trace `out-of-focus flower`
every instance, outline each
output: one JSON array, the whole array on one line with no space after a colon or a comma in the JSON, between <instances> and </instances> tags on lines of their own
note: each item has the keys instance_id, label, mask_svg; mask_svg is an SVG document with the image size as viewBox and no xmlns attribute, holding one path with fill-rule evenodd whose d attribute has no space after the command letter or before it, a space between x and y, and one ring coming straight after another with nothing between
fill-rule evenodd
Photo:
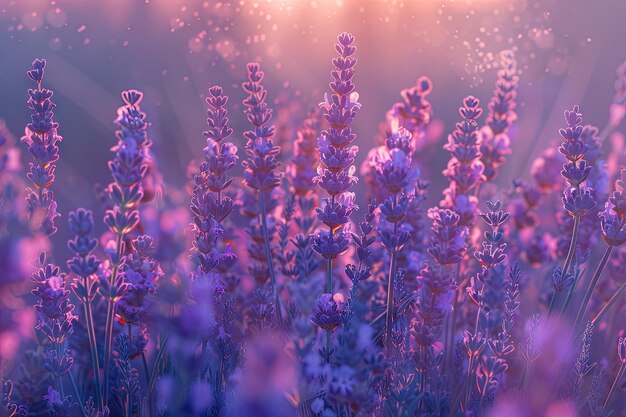
<instances>
[{"instance_id":1,"label":"out-of-focus flower","mask_svg":"<svg viewBox=\"0 0 626 417\"><path fill-rule=\"evenodd\" d=\"M460 123L456 123L456 128L453 133L449 135L447 144L443 147L450 152L452 157L443 173L450 181L449 187L444 190L444 198L440 205L444 208L454 210L460 215L460 224L466 226L472 225L477 212L477 198L470 192L484 180L484 166L480 159L481 158L477 119L482 114L482 110L479 106L479 100L472 96L467 96L463 102L463 106L458 109L463 119Z\"/></svg>"},{"instance_id":2,"label":"out-of-focus flower","mask_svg":"<svg viewBox=\"0 0 626 417\"><path fill-rule=\"evenodd\" d=\"M605 210L599 213L602 237L606 244L610 246L619 246L626 242L626 168L621 171L621 178L616 181L615 190L605 206Z\"/></svg>"},{"instance_id":3,"label":"out-of-focus flower","mask_svg":"<svg viewBox=\"0 0 626 417\"><path fill-rule=\"evenodd\" d=\"M499 167L506 161L506 157L511 153L508 131L512 123L517 119L516 108L517 85L519 81L514 53L510 49L500 52L500 69L497 74L497 80L493 95L488 105L488 113L486 121L486 128L481 129L481 139L480 144L481 160L485 168L484 175L486 180L490 181L497 175Z\"/></svg>"},{"instance_id":4,"label":"out-of-focus flower","mask_svg":"<svg viewBox=\"0 0 626 417\"><path fill-rule=\"evenodd\" d=\"M33 229L40 231L50 236L56 232L55 219L60 216L57 212L57 205L50 187L55 180L56 163L59 159L59 151L58 144L63 138L57 134L58 124L53 120L55 105L51 99L53 91L41 87L47 61L43 59L36 59L32 65L32 69L27 72L29 78L37 84L37 88L28 90L29 97L28 105L31 110L31 122L26 126L25 134L20 140L28 145L28 150L34 160L29 165L28 177L33 183L35 189L27 189L27 205Z\"/></svg>"}]
</instances>

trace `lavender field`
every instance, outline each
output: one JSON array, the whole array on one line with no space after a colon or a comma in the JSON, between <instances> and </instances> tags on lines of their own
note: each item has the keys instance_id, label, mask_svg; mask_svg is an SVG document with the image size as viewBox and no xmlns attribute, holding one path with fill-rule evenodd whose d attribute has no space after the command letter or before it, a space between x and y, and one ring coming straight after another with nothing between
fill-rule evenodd
<instances>
[{"instance_id":1,"label":"lavender field","mask_svg":"<svg viewBox=\"0 0 626 417\"><path fill-rule=\"evenodd\" d=\"M619 0L142 0L0 0L0 417L50 416L55 417L615 417L626 416L626 137L626 4Z\"/></svg>"}]
</instances>

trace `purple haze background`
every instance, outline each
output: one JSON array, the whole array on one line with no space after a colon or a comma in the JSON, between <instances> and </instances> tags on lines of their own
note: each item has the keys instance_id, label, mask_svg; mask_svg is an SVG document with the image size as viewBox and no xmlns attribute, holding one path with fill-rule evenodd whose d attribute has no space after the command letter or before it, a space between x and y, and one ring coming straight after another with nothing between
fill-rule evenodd
<instances>
[{"instance_id":1,"label":"purple haze background","mask_svg":"<svg viewBox=\"0 0 626 417\"><path fill-rule=\"evenodd\" d=\"M624 167L623 104L616 95L616 70L626 57L623 2L547 1L240 1L18 1L0 0L0 136L15 140L2 173L2 322L1 375L14 383L13 401L29 406L32 415L101 415L104 411L92 383L78 389L84 408L59 402L57 378L46 377L41 362L59 360L45 354L44 334L37 330L30 275L40 251L67 272L66 261L79 252L66 245L81 229L68 227L69 214L80 206L93 211L94 252L103 263L94 284L115 267L106 263L115 226L100 221L117 203L107 198L116 127L114 121L122 90L142 90L141 111L147 113L149 152L145 154L149 167L142 181L141 223L127 237L122 277L135 285L125 300L108 303L102 297L102 322L94 325L101 363L98 378L112 385L110 415L156 415L169 408L170 415L428 415L600 415L612 408L616 417L624 414L624 299L619 297L599 325L580 336L586 324L626 281L624 245L615 244L586 310L577 313L588 281L603 258L607 231L598 218ZM353 79L361 106L351 127L359 150L339 164L346 173L353 163L360 180L349 189L357 195L340 199L337 210L347 213L336 230L377 238L371 247L345 236L352 249L331 262L334 283L329 290L325 269L332 250L323 245L329 219L314 211L331 185L300 168L319 165L319 153L295 141L298 132L313 144L328 125L314 112L327 92L338 33L354 34L358 61ZM517 81L514 117L507 121L511 152L493 180L459 194L480 196L468 215L451 194L454 172L443 173L457 144L443 149L461 116L458 110L466 96L478 97L483 113L477 126L485 126L503 50L513 51ZM28 148L19 141L29 120L26 91L33 83L25 75L35 57L47 59L44 87L54 90L54 119L62 139L53 190L58 206L57 233L47 238L28 218L22 190L28 185ZM191 186L205 145L208 87L222 86L232 135L211 139L235 144L239 159L228 175L235 179L223 189L237 205L219 226L216 260L197 249L204 226L191 227L190 196L206 193L202 180ZM245 146L251 126L243 111L264 112L244 104L248 62L260 62L280 154L270 156L284 163L274 169L288 176L267 202L279 291L274 292L266 265L258 193L240 183L254 184L255 171L244 172L245 147L260 159L268 158L258 146ZM597 191L581 225L579 252L572 253L584 272L572 299L551 294L568 292L574 279L566 276L571 220L559 199L566 184L560 173L564 160L558 152L564 112L578 105L584 122L600 129L577 132L592 149L585 157L592 169L586 183ZM397 113L387 112L422 75L430 78L433 90L424 95L433 112L409 134L394 130L394 145L369 151L384 144L384 127L394 129ZM461 355L480 329L499 337L472 299L491 284L498 325L505 319L509 339L473 364ZM76 307L75 333L62 342L75 362L71 371L79 382L94 379L82 304L73 293L67 295ZM314 191L309 207L285 206L298 173ZM480 235L488 227L476 214L491 211L495 217L510 212L501 238ZM393 188L389 170L401 169L409 184L419 177L429 188L416 190L406 203L399 198L411 185ZM228 333L233 352L218 384L211 379L222 352L215 334ZM495 360L505 358L506 371L495 372L493 398L482 394L478 383ZM404 273L394 291L406 312L390 314L388 278L399 262ZM425 289L441 295L445 309L441 323L428 322ZM444 244L433 237L432 220L448 219L451 237ZM371 277L350 281L343 268L349 263L371 267ZM508 255L503 262L477 255L484 240ZM136 383L136 405L125 408L120 385ZM438 244L461 250L462 262L441 260L451 254L428 250ZM410 222L410 242L390 250L392 234L398 240ZM407 203L410 220L394 220L389 211ZM214 216L196 197L197 221ZM381 205L391 189L397 196L384 207L369 206L373 194ZM542 351L529 371L525 359L538 346ZM289 163L295 148L305 155L295 169ZM114 306L124 326L104 318ZM509 300L520 280L519 309ZM252 222L257 248L244 231ZM77 400L69 379L59 383ZM501 279L484 285L483 272ZM298 233L317 237L291 243ZM457 224L443 208L461 214ZM368 357L365 364L347 358L352 355ZM395 337L385 326L392 321L398 330ZM329 158L337 149L319 145ZM12 414L8 399L0 416ZM227 325L214 318L236 316ZM94 414L84 405L94 396ZM266 313L243 309L263 305ZM312 224L298 225L297 218L309 218ZM554 317L565 301L570 309ZM390 349L394 337L407 339ZM65 278L69 290L76 271ZM574 213L580 200L565 206ZM601 409L611 391L611 406ZM127 323L131 338L121 337ZM384 312L387 320L370 322ZM159 353L171 359L163 366Z\"/></svg>"}]
</instances>

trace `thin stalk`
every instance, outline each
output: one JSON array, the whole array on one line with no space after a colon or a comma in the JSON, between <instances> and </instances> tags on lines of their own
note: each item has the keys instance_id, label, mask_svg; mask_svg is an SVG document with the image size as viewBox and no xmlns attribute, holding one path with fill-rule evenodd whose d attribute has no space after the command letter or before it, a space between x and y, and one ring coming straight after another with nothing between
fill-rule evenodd
<instances>
[{"instance_id":1,"label":"thin stalk","mask_svg":"<svg viewBox=\"0 0 626 417\"><path fill-rule=\"evenodd\" d=\"M150 377L150 373L146 357L145 352L142 351L141 358L142 356L142 361L147 382L149 382L151 378Z\"/></svg>"},{"instance_id":2,"label":"thin stalk","mask_svg":"<svg viewBox=\"0 0 626 417\"><path fill-rule=\"evenodd\" d=\"M75 397L76 395L76 401L79 403L83 416L87 417L86 416L86 412L84 407L84 403L80 395L74 378L71 372L68 373L74 392Z\"/></svg>"},{"instance_id":3,"label":"thin stalk","mask_svg":"<svg viewBox=\"0 0 626 417\"><path fill-rule=\"evenodd\" d=\"M88 293L84 304L85 318L90 348L90 353L94 375L94 379L96 403L99 405L100 410L102 410L103 406L102 402L99 369L99 360L97 352L97 343L91 308L91 304L89 300L89 295ZM84 286L89 292L88 281L88 277L84 276L83 279Z\"/></svg>"},{"instance_id":4,"label":"thin stalk","mask_svg":"<svg viewBox=\"0 0 626 417\"><path fill-rule=\"evenodd\" d=\"M281 331L284 331L283 319L282 314L282 309L278 293L277 282L275 274L271 252L269 236L267 225L267 218L266 199L264 190L259 191L261 211L261 224L264 240L265 256L269 271L272 287L273 294L275 298L276 308L277 324Z\"/></svg>"},{"instance_id":5,"label":"thin stalk","mask_svg":"<svg viewBox=\"0 0 626 417\"><path fill-rule=\"evenodd\" d=\"M146 398L148 399L147 403L150 403L150 397L154 388L155 382L156 384L158 366L160 366L160 363L165 353L166 346L170 335L166 335L162 341L154 362L151 375L150 380L146 394Z\"/></svg>"},{"instance_id":6,"label":"thin stalk","mask_svg":"<svg viewBox=\"0 0 626 417\"><path fill-rule=\"evenodd\" d=\"M626 281L614 294L604 307L597 314L592 321L592 324L595 326L603 317L616 301L619 299L626 289Z\"/></svg>"},{"instance_id":7,"label":"thin stalk","mask_svg":"<svg viewBox=\"0 0 626 417\"><path fill-rule=\"evenodd\" d=\"M575 254L575 250L581 222L580 216L575 216L574 221L572 237L570 243L568 252L562 272L564 277L568 273L572 263Z\"/></svg>"},{"instance_id":8,"label":"thin stalk","mask_svg":"<svg viewBox=\"0 0 626 417\"><path fill-rule=\"evenodd\" d=\"M563 267L562 274L564 276L568 273L572 263L575 253L575 249L580 227L580 223L581 219L580 216L574 216L574 222L572 236L569 247L565 262ZM566 300L561 309L560 314L561 315L564 313L574 292L576 288L578 283L578 279L569 287L568 294ZM548 316L551 314L552 310L548 310ZM556 294L552 297L559 297Z\"/></svg>"},{"instance_id":9,"label":"thin stalk","mask_svg":"<svg viewBox=\"0 0 626 417\"><path fill-rule=\"evenodd\" d=\"M58 387L59 393L61 394L61 398L65 398L64 391L64 389L62 381L62 377L59 375L60 376L56 376ZM63 343L57 343L56 345L57 353L59 360L60 360L63 355Z\"/></svg>"},{"instance_id":10,"label":"thin stalk","mask_svg":"<svg viewBox=\"0 0 626 417\"><path fill-rule=\"evenodd\" d=\"M396 256L396 249L395 247L390 250L390 260L388 280L387 290L386 315L386 346L389 352L392 350L392 338L393 316L394 300L393 296ZM397 235L398 229L398 222L394 222L394 236ZM392 207L395 209L397 202L397 196L395 194Z\"/></svg>"},{"instance_id":11,"label":"thin stalk","mask_svg":"<svg viewBox=\"0 0 626 417\"><path fill-rule=\"evenodd\" d=\"M112 338L115 309L115 302L112 300L108 300L108 304L106 321L105 334L104 366L104 402L108 407L109 391L109 385L110 365L112 346ZM116 248L118 261L121 257L121 249L123 237L122 232L117 235ZM110 279L110 285L113 286L116 280L120 264L116 264L113 269ZM122 213L125 209L124 204L122 206Z\"/></svg>"},{"instance_id":12,"label":"thin stalk","mask_svg":"<svg viewBox=\"0 0 626 417\"><path fill-rule=\"evenodd\" d=\"M568 293L565 301L563 305L560 310L560 317L564 314L568 307L571 300L572 296L580 281L580 279L582 275L582 271L581 271L577 269L575 279L572 285L568 291Z\"/></svg>"},{"instance_id":13,"label":"thin stalk","mask_svg":"<svg viewBox=\"0 0 626 417\"><path fill-rule=\"evenodd\" d=\"M599 264L585 293L585 295L581 304L575 321L572 330L572 340L578 329L583 318L583 317L592 294L606 264L610 257L611 253L613 249L613 246L608 246Z\"/></svg>"},{"instance_id":14,"label":"thin stalk","mask_svg":"<svg viewBox=\"0 0 626 417\"><path fill-rule=\"evenodd\" d=\"M604 404L601 412L600 415L604 415L604 411L607 407L610 402L615 391L626 369L626 363L622 362L619 369L615 379L614 380L610 390L607 396L607 398Z\"/></svg>"},{"instance_id":15,"label":"thin stalk","mask_svg":"<svg viewBox=\"0 0 626 417\"><path fill-rule=\"evenodd\" d=\"M326 288L326 292L332 295L333 288L332 281L333 269L332 260L330 257L327 262L327 273ZM330 353L332 338L332 330L326 330L326 348L327 354L331 354ZM333 227L329 227L329 234L332 239L334 232L332 228ZM334 205L334 196L330 196L331 205ZM329 364L330 362L330 355L326 359Z\"/></svg>"},{"instance_id":16,"label":"thin stalk","mask_svg":"<svg viewBox=\"0 0 626 417\"><path fill-rule=\"evenodd\" d=\"M558 296L559 293L556 291L554 291L552 295L548 309L547 315L549 316L551 315L555 305L556 305L556 300Z\"/></svg>"}]
</instances>

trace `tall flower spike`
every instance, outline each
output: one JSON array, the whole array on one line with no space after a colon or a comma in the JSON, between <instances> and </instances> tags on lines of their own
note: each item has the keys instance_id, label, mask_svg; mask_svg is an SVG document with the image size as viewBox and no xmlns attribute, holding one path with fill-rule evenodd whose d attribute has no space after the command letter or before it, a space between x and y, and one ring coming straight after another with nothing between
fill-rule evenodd
<instances>
[{"instance_id":1,"label":"tall flower spike","mask_svg":"<svg viewBox=\"0 0 626 417\"><path fill-rule=\"evenodd\" d=\"M205 158L200 165L199 173L193 177L193 187L191 205L194 235L193 250L194 261L203 272L210 272L221 264L224 259L223 254L218 251L218 239L223 233L223 229L220 225L232 211L234 204L232 198L224 194L233 181L229 174L236 166L238 159L237 148L233 143L226 141L232 135L232 130L228 124L229 120L226 108L228 97L224 95L221 87L216 86L209 88L209 94L205 100L208 106L207 115L207 123L209 128L204 134L207 138L204 150Z\"/></svg>"},{"instance_id":2,"label":"tall flower spike","mask_svg":"<svg viewBox=\"0 0 626 417\"><path fill-rule=\"evenodd\" d=\"M273 296L276 307L276 314L277 324L280 329L284 330L282 311L278 290L278 284L273 263L270 238L268 229L267 198L272 190L281 184L282 175L275 171L279 166L280 147L276 146L273 141L275 128L271 123L272 111L266 103L267 91L261 83L264 76L258 63L249 63L247 66L248 80L241 85L248 96L243 102L246 107L245 113L248 120L252 125L254 129L243 133L247 140L245 151L248 157L242 164L245 169L244 176L244 183L258 192L261 221L262 242L264 249L266 265L270 276Z\"/></svg>"},{"instance_id":3,"label":"tall flower spike","mask_svg":"<svg viewBox=\"0 0 626 417\"><path fill-rule=\"evenodd\" d=\"M393 132L397 131L401 127L406 129L411 133L412 141L412 146L414 151L422 149L429 144L423 140L422 136L426 128L430 123L432 115L432 106L427 97L432 92L432 81L426 76L422 76L418 78L415 86L401 91L403 101L395 103L386 115L388 128Z\"/></svg>"},{"instance_id":4,"label":"tall flower spike","mask_svg":"<svg viewBox=\"0 0 626 417\"><path fill-rule=\"evenodd\" d=\"M274 145L273 139L275 132L274 126L270 124L272 112L265 101L267 96L267 91L261 84L264 74L257 62L247 64L248 80L242 84L244 90L249 96L242 102L246 107L245 113L248 120L253 126L253 130L244 132L244 136L247 140L246 147L246 153L248 157L243 163L245 170L244 183L253 189L266 192L280 185L281 175L275 171L280 165L279 158L280 148Z\"/></svg>"},{"instance_id":5,"label":"tall flower spike","mask_svg":"<svg viewBox=\"0 0 626 417\"><path fill-rule=\"evenodd\" d=\"M480 159L481 158L477 119L482 113L478 99L468 95L463 102L463 106L459 108L459 112L463 118L461 122L456 124L456 128L448 138L448 143L443 147L451 153L451 159L443 173L450 181L449 187L444 190L444 199L441 203L443 208L455 210L460 215L460 225L472 225L477 212L478 199L473 195L474 188L484 180L484 166Z\"/></svg>"},{"instance_id":6,"label":"tall flower spike","mask_svg":"<svg viewBox=\"0 0 626 417\"><path fill-rule=\"evenodd\" d=\"M122 91L122 98L124 105L118 108L115 122L118 127L116 134L119 143L111 149L115 155L109 166L114 181L108 186L106 193L112 208L106 211L103 222L115 236L114 248L110 257L111 270L109 276L101 277L99 291L108 304L105 330L104 361L104 403L108 406L111 360L112 355L113 325L117 303L123 296L127 286L124 281L123 266L126 249L125 238L139 225L140 215L137 207L143 196L143 181L147 173L149 158L149 150L152 143L147 134L146 114L141 111L140 104L143 98L143 93L136 90Z\"/></svg>"},{"instance_id":7,"label":"tall flower spike","mask_svg":"<svg viewBox=\"0 0 626 417\"><path fill-rule=\"evenodd\" d=\"M28 188L26 200L32 228L51 236L56 232L55 219L60 216L57 212L57 205L50 187L55 180L56 163L59 158L59 151L58 144L63 138L57 134L58 123L54 122L54 110L56 106L51 99L53 92L41 87L46 65L45 59L36 59L32 64L32 69L27 72L30 79L36 83L36 89L28 89L29 98L27 102L31 112L31 122L27 124L24 135L21 139L28 147L29 152L33 158L33 162L29 163L30 168L27 177L32 181L34 188Z\"/></svg>"},{"instance_id":8,"label":"tall flower spike","mask_svg":"<svg viewBox=\"0 0 626 417\"><path fill-rule=\"evenodd\" d=\"M348 192L356 182L354 161L359 148L353 145L356 136L352 131L351 125L360 106L352 79L357 61L353 56L356 51L353 34L342 33L339 37L335 49L339 56L331 60L335 68L330 72L333 80L329 85L332 94L325 94L324 101L320 105L323 116L329 124L328 129L324 130L318 138L318 146L320 153L320 162L314 182L329 193L329 197L324 200L324 207L317 209L318 219L327 226L329 230L321 230L316 234L312 248L326 259L327 263L325 294L333 294L333 260L348 250L350 241L344 230L344 226L350 221L350 214L358 208L354 203L354 194ZM326 348L319 351L328 363L333 351L331 347L332 328L326 328ZM319 326L319 322L313 322Z\"/></svg>"},{"instance_id":9,"label":"tall flower spike","mask_svg":"<svg viewBox=\"0 0 626 417\"><path fill-rule=\"evenodd\" d=\"M329 226L329 231L321 231L317 234L313 248L330 262L348 249L349 241L343 231L343 226L349 222L351 213L356 209L353 196L346 194L356 182L354 162L358 148L352 144L356 137L351 128L351 124L355 117L360 106L352 79L357 60L352 56L356 50L353 35L344 33L338 37L338 44L334 47L340 56L333 59L334 69L330 72L334 82L330 82L331 95L325 94L325 101L320 104L324 118L328 121L329 127L321 133L318 139L321 163L317 171L318 175L314 179L315 183L327 191L330 197L325 199L325 207L318 210L318 219ZM326 289L326 293L332 293L332 280L328 277ZM329 218L337 218L337 222L329 223Z\"/></svg>"},{"instance_id":10,"label":"tall flower spike","mask_svg":"<svg viewBox=\"0 0 626 417\"><path fill-rule=\"evenodd\" d=\"M558 150L567 160L563 165L561 176L569 183L562 196L563 206L574 220L572 237L562 272L566 276L571 266L576 247L581 218L584 214L596 206L595 191L586 185L585 181L589 175L591 168L584 158L590 147L584 141L583 135L582 116L577 105L570 111L565 111L564 115L566 122L566 127L558 130L563 140Z\"/></svg>"},{"instance_id":11,"label":"tall flower spike","mask_svg":"<svg viewBox=\"0 0 626 417\"><path fill-rule=\"evenodd\" d=\"M486 120L487 129L481 129L482 136L480 145L481 159L485 167L484 174L487 181L491 180L497 175L499 167L506 161L506 157L511 153L508 131L512 123L517 119L516 108L517 85L519 80L517 73L516 62L513 51L505 50L500 53L500 69L497 74L497 80L493 95L488 105L488 114Z\"/></svg>"}]
</instances>

